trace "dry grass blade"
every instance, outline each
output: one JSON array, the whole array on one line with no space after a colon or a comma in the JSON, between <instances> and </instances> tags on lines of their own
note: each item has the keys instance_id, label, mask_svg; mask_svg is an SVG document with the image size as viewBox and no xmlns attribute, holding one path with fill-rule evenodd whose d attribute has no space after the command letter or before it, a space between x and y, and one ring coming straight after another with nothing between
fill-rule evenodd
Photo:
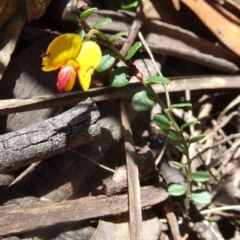
<instances>
[{"instance_id":1,"label":"dry grass blade","mask_svg":"<svg viewBox=\"0 0 240 240\"><path fill-rule=\"evenodd\" d=\"M226 113L228 111L235 106L240 104L240 95L238 96L234 99L234 100L230 102L226 108L222 111L218 118L219 119L221 119Z\"/></svg>"}]
</instances>

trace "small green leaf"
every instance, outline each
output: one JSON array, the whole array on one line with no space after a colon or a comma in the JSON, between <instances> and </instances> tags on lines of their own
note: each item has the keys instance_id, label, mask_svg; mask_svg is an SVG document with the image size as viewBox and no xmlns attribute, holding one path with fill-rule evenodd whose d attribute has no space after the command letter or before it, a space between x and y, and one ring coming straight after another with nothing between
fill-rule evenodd
<instances>
[{"instance_id":1,"label":"small green leaf","mask_svg":"<svg viewBox=\"0 0 240 240\"><path fill-rule=\"evenodd\" d=\"M194 173L193 173L191 177L192 179L193 180L197 182L205 182L209 181L210 177L210 174L206 172L202 171L198 171Z\"/></svg>"},{"instance_id":2,"label":"small green leaf","mask_svg":"<svg viewBox=\"0 0 240 240\"><path fill-rule=\"evenodd\" d=\"M132 107L137 111L146 111L152 108L155 103L155 101L151 98L147 92L143 90L143 91L138 92L133 96L132 101Z\"/></svg>"},{"instance_id":3,"label":"small green leaf","mask_svg":"<svg viewBox=\"0 0 240 240\"><path fill-rule=\"evenodd\" d=\"M201 140L205 138L205 134L201 134L192 138L188 141L189 143L189 144L200 141Z\"/></svg>"},{"instance_id":4,"label":"small green leaf","mask_svg":"<svg viewBox=\"0 0 240 240\"><path fill-rule=\"evenodd\" d=\"M199 204L206 205L210 204L212 200L212 196L211 195L208 191L202 190L195 190L197 191L193 191L191 195L191 199L195 202Z\"/></svg>"},{"instance_id":5,"label":"small green leaf","mask_svg":"<svg viewBox=\"0 0 240 240\"><path fill-rule=\"evenodd\" d=\"M187 165L183 164L179 162L173 161L168 161L171 163L177 166L182 168L186 168Z\"/></svg>"},{"instance_id":6,"label":"small green leaf","mask_svg":"<svg viewBox=\"0 0 240 240\"><path fill-rule=\"evenodd\" d=\"M84 39L85 35L85 31L81 28L80 28L76 31L79 36L83 39Z\"/></svg>"},{"instance_id":7,"label":"small green leaf","mask_svg":"<svg viewBox=\"0 0 240 240\"><path fill-rule=\"evenodd\" d=\"M174 184L170 184L168 187L168 192L173 196L180 196L184 194L185 194L187 189L182 185L181 184L177 184L173 183Z\"/></svg>"},{"instance_id":8,"label":"small green leaf","mask_svg":"<svg viewBox=\"0 0 240 240\"><path fill-rule=\"evenodd\" d=\"M179 104L174 104L170 105L170 109L177 108L187 107L191 107L193 105L190 103L177 103Z\"/></svg>"},{"instance_id":9,"label":"small green leaf","mask_svg":"<svg viewBox=\"0 0 240 240\"><path fill-rule=\"evenodd\" d=\"M195 120L195 121L188 122L180 126L182 127L179 128L183 129L192 125L200 124L200 121L199 120Z\"/></svg>"},{"instance_id":10,"label":"small green leaf","mask_svg":"<svg viewBox=\"0 0 240 240\"><path fill-rule=\"evenodd\" d=\"M112 87L116 87L119 88L124 86L127 85L130 79L129 80L127 75L128 71L128 67L124 66L123 66L121 67L120 67L116 69L110 74L109 79L110 83Z\"/></svg>"},{"instance_id":11,"label":"small green leaf","mask_svg":"<svg viewBox=\"0 0 240 240\"><path fill-rule=\"evenodd\" d=\"M127 60L131 59L133 56L142 45L141 42L136 42L129 50L125 58Z\"/></svg>"},{"instance_id":12,"label":"small green leaf","mask_svg":"<svg viewBox=\"0 0 240 240\"><path fill-rule=\"evenodd\" d=\"M123 31L119 32L113 35L109 38L109 41L113 41L117 39L122 36L128 36L128 31Z\"/></svg>"},{"instance_id":13,"label":"small green leaf","mask_svg":"<svg viewBox=\"0 0 240 240\"><path fill-rule=\"evenodd\" d=\"M176 142L172 142L172 143L179 151L184 153L185 151L186 153L186 150L180 143Z\"/></svg>"},{"instance_id":14,"label":"small green leaf","mask_svg":"<svg viewBox=\"0 0 240 240\"><path fill-rule=\"evenodd\" d=\"M92 8L88 9L81 13L80 16L81 19L85 19L97 10L97 8Z\"/></svg>"},{"instance_id":15,"label":"small green leaf","mask_svg":"<svg viewBox=\"0 0 240 240\"><path fill-rule=\"evenodd\" d=\"M159 114L155 114L153 118L153 121L159 128L164 129L169 129L171 127L171 123L166 115L161 113L157 113Z\"/></svg>"},{"instance_id":16,"label":"small green leaf","mask_svg":"<svg viewBox=\"0 0 240 240\"><path fill-rule=\"evenodd\" d=\"M78 21L79 19L79 18L76 14L68 13L64 16L64 19L72 21Z\"/></svg>"},{"instance_id":17,"label":"small green leaf","mask_svg":"<svg viewBox=\"0 0 240 240\"><path fill-rule=\"evenodd\" d=\"M164 77L156 76L152 76L154 77L150 77L147 81L147 82L152 83L160 83L166 85L167 85L171 82L170 81L168 78Z\"/></svg>"},{"instance_id":18,"label":"small green leaf","mask_svg":"<svg viewBox=\"0 0 240 240\"><path fill-rule=\"evenodd\" d=\"M115 56L113 52L107 49L108 50L103 51L103 55L100 63L96 70L99 72L102 72L107 70L112 67L115 62Z\"/></svg>"},{"instance_id":19,"label":"small green leaf","mask_svg":"<svg viewBox=\"0 0 240 240\"><path fill-rule=\"evenodd\" d=\"M112 22L112 19L110 18L106 18L102 19L95 23L92 27L97 29L98 28L105 24Z\"/></svg>"},{"instance_id":20,"label":"small green leaf","mask_svg":"<svg viewBox=\"0 0 240 240\"><path fill-rule=\"evenodd\" d=\"M129 4L124 5L123 3L121 6L121 8L125 10L128 10L132 8L136 8L139 4L140 0L135 0L137 1L134 1Z\"/></svg>"},{"instance_id":21,"label":"small green leaf","mask_svg":"<svg viewBox=\"0 0 240 240\"><path fill-rule=\"evenodd\" d=\"M178 132L172 129L166 129L168 130L162 129L166 134L170 140L171 140L173 144L178 143L179 143L179 136Z\"/></svg>"}]
</instances>

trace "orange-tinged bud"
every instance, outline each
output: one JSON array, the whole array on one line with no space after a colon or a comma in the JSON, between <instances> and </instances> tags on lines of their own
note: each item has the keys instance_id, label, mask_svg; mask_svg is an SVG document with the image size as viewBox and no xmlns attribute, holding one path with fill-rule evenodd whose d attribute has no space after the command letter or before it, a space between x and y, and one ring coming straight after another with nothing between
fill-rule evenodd
<instances>
[{"instance_id":1,"label":"orange-tinged bud","mask_svg":"<svg viewBox=\"0 0 240 240\"><path fill-rule=\"evenodd\" d=\"M73 66L65 65L60 69L57 80L57 87L60 92L64 91L71 91L74 85L76 77L76 72Z\"/></svg>"}]
</instances>

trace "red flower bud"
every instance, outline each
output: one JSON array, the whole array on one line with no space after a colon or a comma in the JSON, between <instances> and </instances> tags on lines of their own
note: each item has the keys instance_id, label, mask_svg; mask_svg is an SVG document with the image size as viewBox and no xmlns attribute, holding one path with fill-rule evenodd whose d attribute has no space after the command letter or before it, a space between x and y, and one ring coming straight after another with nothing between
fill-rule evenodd
<instances>
[{"instance_id":1,"label":"red flower bud","mask_svg":"<svg viewBox=\"0 0 240 240\"><path fill-rule=\"evenodd\" d=\"M71 66L65 65L60 69L57 80L57 87L60 92L64 91L71 91L74 85L76 77L76 73L75 69Z\"/></svg>"}]
</instances>

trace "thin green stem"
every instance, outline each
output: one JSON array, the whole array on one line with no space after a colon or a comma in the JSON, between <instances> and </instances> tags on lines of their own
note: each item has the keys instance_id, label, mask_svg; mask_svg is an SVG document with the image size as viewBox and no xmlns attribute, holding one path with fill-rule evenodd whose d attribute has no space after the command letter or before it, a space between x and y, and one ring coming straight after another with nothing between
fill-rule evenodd
<instances>
[{"instance_id":1,"label":"thin green stem","mask_svg":"<svg viewBox=\"0 0 240 240\"><path fill-rule=\"evenodd\" d=\"M171 111L169 111L169 110L161 100L154 90L153 89L150 83L147 83L147 82L143 80L142 82L145 87L147 88L148 92L152 95L155 100L161 107L163 111L168 117L169 119L172 123L173 128L177 131L179 132L181 131L173 116L172 115Z\"/></svg>"},{"instance_id":2,"label":"thin green stem","mask_svg":"<svg viewBox=\"0 0 240 240\"><path fill-rule=\"evenodd\" d=\"M150 83L146 82L147 81L142 81L143 85L145 86L148 91L159 105L160 105L164 112L168 109L166 107L165 105L161 100L154 90L153 89Z\"/></svg>"},{"instance_id":3,"label":"thin green stem","mask_svg":"<svg viewBox=\"0 0 240 240\"><path fill-rule=\"evenodd\" d=\"M192 177L191 162L189 155L189 145L187 141L185 139L183 135L183 132L178 125L175 119L172 114L171 109L167 108L152 87L152 85L144 80L141 73L140 73L140 77L136 76L142 83L145 87L147 91L161 107L163 111L171 122L173 128L178 132L180 137L180 141L184 149L183 153L186 157L187 161L187 167L186 171L187 177L187 187L185 203L185 207L187 214L189 209L190 204L191 192ZM133 65L131 60L126 60L124 56L116 49L112 41L109 41L109 38L102 32L97 29L91 29L87 23L86 24L85 20L81 20L80 23L85 31L89 31L85 39L86 40L90 40L94 34L107 48L108 48L115 54L118 59L122 61L123 61L130 69ZM161 76L161 72L159 75Z\"/></svg>"},{"instance_id":4,"label":"thin green stem","mask_svg":"<svg viewBox=\"0 0 240 240\"><path fill-rule=\"evenodd\" d=\"M84 19L80 19L79 21L79 25L86 31L90 31L91 29L91 28Z\"/></svg>"},{"instance_id":5,"label":"thin green stem","mask_svg":"<svg viewBox=\"0 0 240 240\"><path fill-rule=\"evenodd\" d=\"M165 113L168 117L171 122L173 127L180 135L180 140L185 150L184 155L186 156L187 160L187 170L186 168L187 176L187 187L185 205L185 209L187 213L190 205L191 191L191 186L192 180L191 175L192 177L191 165L191 161L189 155L189 146L184 137L183 134L182 130L179 127L174 118L172 114L159 97L153 89L150 83L145 83L147 82L143 81L142 82L149 92L153 97L155 100L161 107Z\"/></svg>"},{"instance_id":6,"label":"thin green stem","mask_svg":"<svg viewBox=\"0 0 240 240\"><path fill-rule=\"evenodd\" d=\"M122 61L128 66L129 66L133 63L130 61L125 59L123 55L116 49L112 41L109 41L109 38L102 32L97 29L91 29L88 33L85 39L88 40L93 36L91 35L96 35L112 52Z\"/></svg>"},{"instance_id":7,"label":"thin green stem","mask_svg":"<svg viewBox=\"0 0 240 240\"><path fill-rule=\"evenodd\" d=\"M186 213L188 213L190 205L191 193L192 176L191 161L189 155L189 147L190 146L186 145L186 140L184 145L186 150L187 151L183 154L185 154L187 161L187 167L186 171L187 175L187 189L186 193L185 208Z\"/></svg>"}]
</instances>

